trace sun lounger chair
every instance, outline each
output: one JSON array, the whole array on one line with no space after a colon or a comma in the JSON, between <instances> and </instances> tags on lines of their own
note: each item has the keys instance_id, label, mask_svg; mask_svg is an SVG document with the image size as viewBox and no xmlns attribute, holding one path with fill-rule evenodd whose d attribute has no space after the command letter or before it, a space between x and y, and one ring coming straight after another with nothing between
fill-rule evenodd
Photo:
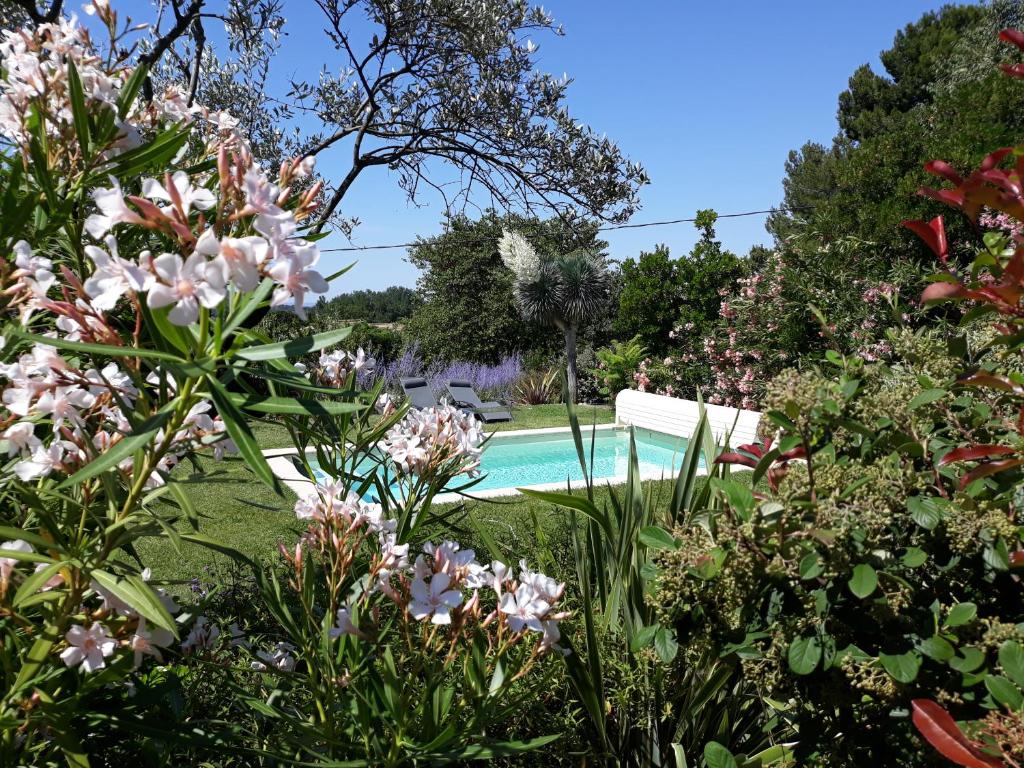
<instances>
[{"instance_id":1,"label":"sun lounger chair","mask_svg":"<svg viewBox=\"0 0 1024 768\"><path fill-rule=\"evenodd\" d=\"M432 408L438 405L437 401L429 384L424 378L415 377L413 378L404 378L400 379L400 386L408 399L412 407L419 409Z\"/></svg>"},{"instance_id":2,"label":"sun lounger chair","mask_svg":"<svg viewBox=\"0 0 1024 768\"><path fill-rule=\"evenodd\" d=\"M469 381L461 380L449 380L446 385L447 391L451 398L454 405L460 408L472 411L476 416L486 423L512 420L512 413L505 404L496 401L482 402Z\"/></svg>"}]
</instances>

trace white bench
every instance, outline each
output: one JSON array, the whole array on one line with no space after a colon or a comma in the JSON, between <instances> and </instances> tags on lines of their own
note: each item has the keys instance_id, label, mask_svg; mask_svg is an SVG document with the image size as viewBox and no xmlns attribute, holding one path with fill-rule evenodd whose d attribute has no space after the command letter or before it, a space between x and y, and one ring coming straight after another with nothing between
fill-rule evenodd
<instances>
[{"instance_id":1,"label":"white bench","mask_svg":"<svg viewBox=\"0 0 1024 768\"><path fill-rule=\"evenodd\" d=\"M615 398L616 425L628 425L685 438L691 437L696 429L700 418L698 402L627 389L620 392ZM758 412L711 404L705 406L710 428L716 441L723 443L728 433L730 448L757 441L757 428L762 414Z\"/></svg>"}]
</instances>

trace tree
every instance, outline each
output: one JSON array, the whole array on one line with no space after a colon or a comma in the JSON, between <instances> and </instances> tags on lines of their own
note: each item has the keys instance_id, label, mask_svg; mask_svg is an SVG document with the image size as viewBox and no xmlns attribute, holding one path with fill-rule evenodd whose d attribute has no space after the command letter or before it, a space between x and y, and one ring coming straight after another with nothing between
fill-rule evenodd
<instances>
[{"instance_id":1,"label":"tree","mask_svg":"<svg viewBox=\"0 0 1024 768\"><path fill-rule=\"evenodd\" d=\"M324 62L316 82L291 82L286 93L268 93L266 76L289 7L308 13L309 0L166 0L153 9L131 9L153 26L153 43L136 52L138 60L157 68L158 76L181 83L190 105L198 94L207 106L234 109L244 131L256 140L259 159L273 159L277 142L284 142L289 153L322 158L320 171L330 180L314 231L321 232L330 222L346 231L359 222L339 217L339 206L357 178L370 167L392 170L413 203L428 193L437 194L450 214L462 213L481 196L490 204L529 215L540 211L566 216L578 210L598 219L625 220L639 207L638 189L649 181L641 165L629 161L615 143L572 117L565 104L570 78L550 76L535 69L539 35L564 33L548 12L523 0L497 0L483 4L473 0L315 0L339 59ZM34 0L13 0L38 23L58 14L64 0L51 0L41 12ZM204 25L214 19L228 29L228 53L209 47ZM299 114L305 133L284 137L278 125Z\"/></svg>"},{"instance_id":2,"label":"tree","mask_svg":"<svg viewBox=\"0 0 1024 768\"><path fill-rule=\"evenodd\" d=\"M892 79L878 77L866 69L859 70L840 99L839 118L843 127L830 146L810 143L790 155L786 165L783 205L788 211L771 216L767 226L781 248L790 239L809 232L826 244L848 237L860 241L864 264L885 263L911 278L911 288L919 278L904 265L920 267L930 260L926 251L898 226L903 219L930 218L942 211L936 202L918 197L915 192L930 181L923 167L929 157L942 156L961 169L977 165L990 147L1011 144L1024 128L1024 94L1000 77L995 65L1008 51L991 46L992 26L1021 18L1019 3L1000 2L991 6L947 7L905 28L881 57ZM955 222L950 237L967 242L978 237L967 225ZM869 93L875 85L884 96L873 96ZM878 81L866 86L868 74Z\"/></svg>"},{"instance_id":3,"label":"tree","mask_svg":"<svg viewBox=\"0 0 1024 768\"><path fill-rule=\"evenodd\" d=\"M516 301L523 316L533 322L546 324L557 328L564 337L567 373L567 400L575 403L578 389L577 360L577 337L581 325L591 318L596 317L608 302L608 273L604 256L592 250L579 249L563 252L539 254L523 236L507 230L500 239L499 248L502 260L514 276Z\"/></svg>"},{"instance_id":4,"label":"tree","mask_svg":"<svg viewBox=\"0 0 1024 768\"><path fill-rule=\"evenodd\" d=\"M854 141L863 140L885 130L889 116L907 112L917 105L931 103L933 94L932 87L941 77L946 63L964 31L978 24L986 13L981 6L958 6L948 5L937 12L929 12L897 33L892 47L879 55L888 77L879 76L866 64L858 68L850 79L848 89L840 94L837 118L844 135Z\"/></svg>"},{"instance_id":5,"label":"tree","mask_svg":"<svg viewBox=\"0 0 1024 768\"><path fill-rule=\"evenodd\" d=\"M654 354L663 356L669 345L669 334L675 326L681 294L678 262L672 259L666 245L658 245L652 252L642 252L636 260L627 257L620 266L622 284L613 329L623 339L639 336L646 348Z\"/></svg>"},{"instance_id":6,"label":"tree","mask_svg":"<svg viewBox=\"0 0 1024 768\"><path fill-rule=\"evenodd\" d=\"M418 306L421 300L414 289L403 286L392 286L382 290L359 290L341 294L331 299L320 299L313 310L318 311L322 302L324 311L329 311L343 320L361 320L373 323L392 323L408 318Z\"/></svg>"},{"instance_id":7,"label":"tree","mask_svg":"<svg viewBox=\"0 0 1024 768\"><path fill-rule=\"evenodd\" d=\"M463 360L493 364L511 353L556 349L557 338L547 329L527 321L520 315L515 301L513 276L504 266L498 253L498 242L505 227L528 232L544 247L556 250L582 247L600 252L607 244L596 239L596 230L591 224L568 228L560 218L545 221L517 216L501 216L491 210L475 221L458 215L446 221L444 234L419 241L409 252L408 260L423 272L416 286L423 302L409 318L404 327L405 336L419 343L426 359Z\"/></svg>"}]
</instances>

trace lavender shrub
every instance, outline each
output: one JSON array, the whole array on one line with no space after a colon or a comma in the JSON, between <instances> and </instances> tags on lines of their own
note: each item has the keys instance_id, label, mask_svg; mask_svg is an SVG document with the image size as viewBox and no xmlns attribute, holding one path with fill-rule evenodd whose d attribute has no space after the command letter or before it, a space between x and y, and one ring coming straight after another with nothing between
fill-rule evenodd
<instances>
[{"instance_id":1,"label":"lavender shrub","mask_svg":"<svg viewBox=\"0 0 1024 768\"><path fill-rule=\"evenodd\" d=\"M428 380L436 397L445 395L445 384L448 380L460 379L469 381L483 400L493 399L507 401L511 399L514 386L524 374L522 358L518 353L504 357L496 366L464 361L457 361L449 363L438 362L428 365L421 358L419 344L414 342L394 361L378 363L374 371L360 376L360 383L369 386L383 379L386 390L400 395L400 378L422 376Z\"/></svg>"}]
</instances>

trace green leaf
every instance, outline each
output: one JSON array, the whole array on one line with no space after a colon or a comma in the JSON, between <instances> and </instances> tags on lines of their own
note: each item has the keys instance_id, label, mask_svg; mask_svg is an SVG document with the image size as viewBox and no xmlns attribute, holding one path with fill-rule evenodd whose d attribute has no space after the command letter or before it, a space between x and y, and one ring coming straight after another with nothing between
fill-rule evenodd
<instances>
[{"instance_id":1,"label":"green leaf","mask_svg":"<svg viewBox=\"0 0 1024 768\"><path fill-rule=\"evenodd\" d=\"M298 339L243 348L235 353L237 357L252 361L261 361L284 358L293 358L331 346L345 339L351 333L352 327L345 327Z\"/></svg>"},{"instance_id":2,"label":"green leaf","mask_svg":"<svg viewBox=\"0 0 1024 768\"><path fill-rule=\"evenodd\" d=\"M970 673L979 669L985 663L985 653L978 648L971 646L967 646L960 649L962 656L951 659L949 663L950 667L957 671L964 673Z\"/></svg>"},{"instance_id":3,"label":"green leaf","mask_svg":"<svg viewBox=\"0 0 1024 768\"><path fill-rule=\"evenodd\" d=\"M788 662L791 670L799 675L811 674L818 665L822 656L822 649L818 637L811 637L799 637L793 640L788 649Z\"/></svg>"},{"instance_id":4,"label":"green leaf","mask_svg":"<svg viewBox=\"0 0 1024 768\"><path fill-rule=\"evenodd\" d=\"M319 415L339 415L367 410L369 404L358 403L314 400L310 399L275 396L263 396L255 394L245 394L229 393L232 402L240 408L250 411L273 414Z\"/></svg>"},{"instance_id":5,"label":"green leaf","mask_svg":"<svg viewBox=\"0 0 1024 768\"><path fill-rule=\"evenodd\" d=\"M111 165L93 175L97 179L107 174L120 178L135 176L152 168L166 166L188 140L190 134L187 129L173 128L157 136L154 140L116 156Z\"/></svg>"},{"instance_id":6,"label":"green leaf","mask_svg":"<svg viewBox=\"0 0 1024 768\"><path fill-rule=\"evenodd\" d=\"M1000 647L998 654L998 661L1004 673L1017 685L1024 687L1024 649L1017 641L1007 640Z\"/></svg>"},{"instance_id":7,"label":"green leaf","mask_svg":"<svg viewBox=\"0 0 1024 768\"><path fill-rule=\"evenodd\" d=\"M212 377L208 377L211 396L228 432L250 469L267 485L280 495L281 489L279 481L270 468L260 449L243 413L235 406L230 396L221 383Z\"/></svg>"},{"instance_id":8,"label":"green leaf","mask_svg":"<svg viewBox=\"0 0 1024 768\"><path fill-rule=\"evenodd\" d=\"M117 106L118 115L122 120L126 117L140 90L148 74L148 67L144 65L139 65L133 71L120 90L118 95Z\"/></svg>"},{"instance_id":9,"label":"green leaf","mask_svg":"<svg viewBox=\"0 0 1024 768\"><path fill-rule=\"evenodd\" d=\"M663 663L668 664L673 660L678 652L679 647L675 637L674 631L659 626L654 637L654 647Z\"/></svg>"},{"instance_id":10,"label":"green leaf","mask_svg":"<svg viewBox=\"0 0 1024 768\"><path fill-rule=\"evenodd\" d=\"M519 491L524 495L549 503L577 510L596 522L610 539L614 537L614 532L606 514L600 511L592 502L585 498L565 493L530 490L525 488L520 488Z\"/></svg>"},{"instance_id":11,"label":"green leaf","mask_svg":"<svg viewBox=\"0 0 1024 768\"><path fill-rule=\"evenodd\" d=\"M704 757L707 764L708 768L738 768L738 764L732 753L724 746L716 742L709 742L704 748Z\"/></svg>"},{"instance_id":12,"label":"green leaf","mask_svg":"<svg viewBox=\"0 0 1024 768\"><path fill-rule=\"evenodd\" d=\"M642 627L632 635L629 646L631 651L635 653L646 647L650 646L653 642L660 625L656 624Z\"/></svg>"},{"instance_id":13,"label":"green leaf","mask_svg":"<svg viewBox=\"0 0 1024 768\"><path fill-rule=\"evenodd\" d=\"M647 526L639 530L638 538L641 544L653 550L670 549L674 550L679 546L677 541L665 530L657 526Z\"/></svg>"},{"instance_id":14,"label":"green leaf","mask_svg":"<svg viewBox=\"0 0 1024 768\"><path fill-rule=\"evenodd\" d=\"M172 401L137 427L131 434L126 436L58 485L58 490L78 485L114 467L124 459L132 455L138 450L151 443L156 435L171 418L176 403Z\"/></svg>"},{"instance_id":15,"label":"green leaf","mask_svg":"<svg viewBox=\"0 0 1024 768\"><path fill-rule=\"evenodd\" d=\"M15 608L19 607L28 599L32 597L54 576L58 574L61 569L67 567L68 563L64 561L56 561L34 572L26 578L17 591L13 599L12 603Z\"/></svg>"},{"instance_id":16,"label":"green leaf","mask_svg":"<svg viewBox=\"0 0 1024 768\"><path fill-rule=\"evenodd\" d=\"M128 357L163 360L184 364L189 362L177 355L152 349L142 349L112 345L71 341L62 338L45 336L29 333L18 333L17 337L34 344L46 344L53 347L85 355L92 354L118 358Z\"/></svg>"},{"instance_id":17,"label":"green leaf","mask_svg":"<svg viewBox=\"0 0 1024 768\"><path fill-rule=\"evenodd\" d=\"M274 286L274 281L268 277L263 280L257 289L248 294L243 302L229 317L222 330L223 336L227 337L234 333L241 325L267 298Z\"/></svg>"},{"instance_id":18,"label":"green leaf","mask_svg":"<svg viewBox=\"0 0 1024 768\"><path fill-rule=\"evenodd\" d=\"M178 637L177 625L151 587L138 576L126 576L119 579L114 574L101 570L94 570L91 575L100 586L154 624L171 632L174 636Z\"/></svg>"},{"instance_id":19,"label":"green leaf","mask_svg":"<svg viewBox=\"0 0 1024 768\"><path fill-rule=\"evenodd\" d=\"M86 107L82 83L76 66L73 60L68 58L68 79L69 97L73 121L77 139L83 156L88 156L90 141L89 115Z\"/></svg>"},{"instance_id":20,"label":"green leaf","mask_svg":"<svg viewBox=\"0 0 1024 768\"><path fill-rule=\"evenodd\" d=\"M909 410L914 410L927 404L937 401L946 395L947 391L943 389L933 388L935 389L927 389L917 394L910 402L907 406Z\"/></svg>"},{"instance_id":21,"label":"green leaf","mask_svg":"<svg viewBox=\"0 0 1024 768\"><path fill-rule=\"evenodd\" d=\"M870 564L858 564L853 570L853 574L848 583L849 588L854 595L862 599L868 597L876 590L878 583L878 577L876 571Z\"/></svg>"},{"instance_id":22,"label":"green leaf","mask_svg":"<svg viewBox=\"0 0 1024 768\"><path fill-rule=\"evenodd\" d=\"M915 547L908 547L901 559L902 563L909 568L916 568L922 565L927 561L928 557L927 553L920 549Z\"/></svg>"},{"instance_id":23,"label":"green leaf","mask_svg":"<svg viewBox=\"0 0 1024 768\"><path fill-rule=\"evenodd\" d=\"M941 521L942 517L939 509L934 500L928 497L912 496L907 499L907 507L915 523L926 530L933 530Z\"/></svg>"},{"instance_id":24,"label":"green leaf","mask_svg":"<svg viewBox=\"0 0 1024 768\"><path fill-rule=\"evenodd\" d=\"M1007 678L1000 676L986 675L984 682L988 691L996 701L1014 712L1021 710L1024 705L1024 696L1018 688Z\"/></svg>"},{"instance_id":25,"label":"green leaf","mask_svg":"<svg viewBox=\"0 0 1024 768\"><path fill-rule=\"evenodd\" d=\"M57 627L51 624L46 624L43 630L31 647L18 674L14 687L15 692L32 681L36 673L49 658L52 648L59 639Z\"/></svg>"},{"instance_id":26,"label":"green leaf","mask_svg":"<svg viewBox=\"0 0 1024 768\"><path fill-rule=\"evenodd\" d=\"M801 579L810 580L818 577L822 573L824 569L817 552L812 551L801 558L799 565L799 573Z\"/></svg>"},{"instance_id":27,"label":"green leaf","mask_svg":"<svg viewBox=\"0 0 1024 768\"><path fill-rule=\"evenodd\" d=\"M901 654L879 654L879 659L883 667L889 675L899 682L904 683L910 683L917 677L921 664L921 657L916 652L911 651Z\"/></svg>"},{"instance_id":28,"label":"green leaf","mask_svg":"<svg viewBox=\"0 0 1024 768\"><path fill-rule=\"evenodd\" d=\"M968 623L973 620L977 612L977 606L971 602L963 602L956 605L951 609L944 624L947 627L957 627Z\"/></svg>"},{"instance_id":29,"label":"green leaf","mask_svg":"<svg viewBox=\"0 0 1024 768\"><path fill-rule=\"evenodd\" d=\"M935 660L941 662L947 662L955 657L955 649L946 639L940 636L936 635L920 642L918 646L922 653Z\"/></svg>"}]
</instances>

